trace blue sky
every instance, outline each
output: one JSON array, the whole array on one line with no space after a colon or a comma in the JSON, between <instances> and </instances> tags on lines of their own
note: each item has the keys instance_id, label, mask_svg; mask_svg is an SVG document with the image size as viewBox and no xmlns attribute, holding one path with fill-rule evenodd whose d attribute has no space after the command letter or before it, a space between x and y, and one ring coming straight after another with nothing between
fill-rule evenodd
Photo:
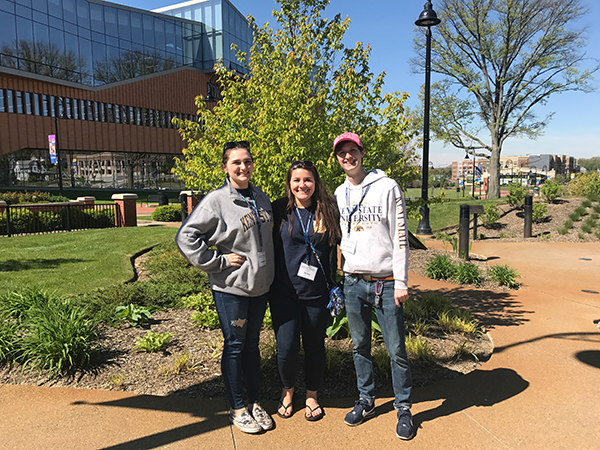
<instances>
[{"instance_id":1,"label":"blue sky","mask_svg":"<svg viewBox=\"0 0 600 450\"><path fill-rule=\"evenodd\" d=\"M369 1L347 0L332 0L323 17L331 18L339 13L352 19L350 28L345 37L346 45L352 47L358 41L371 45L372 51L370 62L373 73L386 72L385 91L407 91L411 97L406 104L411 107L417 106L420 87L424 81L424 74L411 74L409 59L415 55L413 48L414 23L422 10L426 0L373 0ZM600 73L596 73L594 85L598 90L588 94L577 92L552 96L545 106L537 106L535 112L540 118L551 112L555 113L543 136L535 140L511 138L504 143L502 156L546 153L563 154L580 158L600 156ZM588 28L589 44L586 50L589 57L600 59L600 3L593 0L582 0L591 12L575 26ZM279 5L273 0L229 0L244 16L253 15L259 25L267 22L276 23L271 14ZM464 151L432 141L430 145L430 159L436 168L464 158ZM117 3L149 10L177 3L177 0L118 0ZM432 73L432 82L441 79L439 75ZM437 3L433 0L434 10Z\"/></svg>"}]
</instances>

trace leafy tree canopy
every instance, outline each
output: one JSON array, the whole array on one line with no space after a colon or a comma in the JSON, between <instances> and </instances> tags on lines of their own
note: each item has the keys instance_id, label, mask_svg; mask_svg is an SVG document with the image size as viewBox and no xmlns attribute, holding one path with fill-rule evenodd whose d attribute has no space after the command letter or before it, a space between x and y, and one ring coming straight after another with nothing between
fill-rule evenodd
<instances>
[{"instance_id":1,"label":"leafy tree canopy","mask_svg":"<svg viewBox=\"0 0 600 450\"><path fill-rule=\"evenodd\" d=\"M582 158L578 159L578 164L582 167L589 171L596 171L600 169L600 156L593 156L595 157L587 158Z\"/></svg>"},{"instance_id":2,"label":"leafy tree canopy","mask_svg":"<svg viewBox=\"0 0 600 450\"><path fill-rule=\"evenodd\" d=\"M585 61L585 30L573 30L571 24L586 13L579 0L442 0L435 5L442 23L433 32L431 70L446 76L443 80L432 85L431 108L431 128L436 138L474 155L491 159L489 197L499 198L500 155L503 143L510 137L526 137L535 139L543 130L551 116L540 119L534 115L534 106L545 103L551 95L571 91L590 92L592 75L598 67L585 70L579 68ZM416 65L423 66L425 47L422 29L415 46L420 58L412 59ZM480 137L482 129L489 133L489 141Z\"/></svg>"},{"instance_id":3,"label":"leafy tree canopy","mask_svg":"<svg viewBox=\"0 0 600 450\"><path fill-rule=\"evenodd\" d=\"M251 75L243 75L220 65L216 67L222 98L211 111L201 96L196 98L199 123L174 119L187 145L174 170L189 188L209 191L221 185L225 176L221 167L223 142L245 140L250 142L255 164L252 182L261 187L272 199L283 195L285 175L290 163L296 160L310 160L315 163L325 184L332 190L344 180L343 173L333 156L332 145L334 138L342 132L351 131L359 134L366 149L365 167L382 168L402 186L418 176L419 169L415 160L415 153L410 142L412 124L403 107L407 93L382 93L385 72L376 77L369 69L370 48L357 43L353 49L344 47L342 40L351 20L336 16L331 20L322 18L321 14L329 0L280 0L281 9L272 13L279 24L275 31L268 23L259 28L250 15L249 19L254 35L254 42L249 55L238 51L238 59Z\"/></svg>"}]
</instances>

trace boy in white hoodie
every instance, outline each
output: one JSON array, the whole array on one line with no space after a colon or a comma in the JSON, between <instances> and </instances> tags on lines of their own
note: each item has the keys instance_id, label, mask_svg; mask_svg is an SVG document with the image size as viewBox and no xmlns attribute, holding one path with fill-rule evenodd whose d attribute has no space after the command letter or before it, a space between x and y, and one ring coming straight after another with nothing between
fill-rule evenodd
<instances>
[{"instance_id":1,"label":"boy in white hoodie","mask_svg":"<svg viewBox=\"0 0 600 450\"><path fill-rule=\"evenodd\" d=\"M408 299L407 282L408 254L409 248L404 199L398 184L378 169L366 173L362 163L365 152L359 136L353 133L343 133L335 139L333 147L336 159L346 174L346 181L336 189L335 194L341 216L340 223L342 231L341 251L348 322L353 345L353 355L360 398L345 418L345 423L350 426L360 425L366 417L374 413L375 388L371 350L371 311L375 310L391 362L392 379L395 398L394 407L397 411L397 422L396 433L399 438L407 440L414 436L414 428L410 411L412 380L409 361L405 349L403 303Z\"/></svg>"}]
</instances>

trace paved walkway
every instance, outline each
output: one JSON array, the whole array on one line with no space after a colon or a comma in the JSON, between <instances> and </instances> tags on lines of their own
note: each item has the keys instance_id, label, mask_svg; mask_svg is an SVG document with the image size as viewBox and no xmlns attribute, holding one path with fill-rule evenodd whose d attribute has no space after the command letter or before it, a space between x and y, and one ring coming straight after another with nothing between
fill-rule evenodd
<instances>
[{"instance_id":1,"label":"paved walkway","mask_svg":"<svg viewBox=\"0 0 600 450\"><path fill-rule=\"evenodd\" d=\"M118 392L23 386L0 385L0 448L13 449L267 449L386 449L390 448L449 449L600 449L600 331L592 321L600 317L600 293L600 266L600 244L503 243L475 242L472 249L474 253L486 255L499 264L508 264L521 274L522 289L512 292L491 292L456 286L410 275L412 292L431 290L446 292L471 309L486 325L495 345L494 354L488 362L470 374L413 391L413 411L418 430L415 440L403 442L394 437L395 419L391 398L377 399L377 414L359 427L351 428L342 424L344 416L355 399L322 400L327 416L318 423L306 423L301 410L288 420L276 418L276 429L262 435L246 435L228 425L224 399L203 400L135 395ZM275 402L263 402L268 411L275 412Z\"/></svg>"}]
</instances>

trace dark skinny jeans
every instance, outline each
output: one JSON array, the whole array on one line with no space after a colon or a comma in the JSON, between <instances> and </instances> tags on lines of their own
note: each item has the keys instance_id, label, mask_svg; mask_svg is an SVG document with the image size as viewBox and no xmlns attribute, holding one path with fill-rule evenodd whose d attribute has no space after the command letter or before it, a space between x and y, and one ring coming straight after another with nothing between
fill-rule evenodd
<instances>
[{"instance_id":1,"label":"dark skinny jeans","mask_svg":"<svg viewBox=\"0 0 600 450\"><path fill-rule=\"evenodd\" d=\"M276 289L269 294L270 307L277 345L277 362L283 388L288 389L295 387L299 363L300 339L301 335L305 355L304 362L306 390L318 391L322 385L326 363L324 341L330 315L327 309L328 299L326 295L316 300L305 301L292 298L283 291Z\"/></svg>"},{"instance_id":2,"label":"dark skinny jeans","mask_svg":"<svg viewBox=\"0 0 600 450\"><path fill-rule=\"evenodd\" d=\"M260 332L267 304L267 294L257 297L245 297L229 294L223 292L213 291L213 296L218 314L224 339L224 343L221 364L222 376L231 409L240 409L244 407L242 380L242 373L245 379L249 404L258 403L260 399L260 359L259 344Z\"/></svg>"}]
</instances>

